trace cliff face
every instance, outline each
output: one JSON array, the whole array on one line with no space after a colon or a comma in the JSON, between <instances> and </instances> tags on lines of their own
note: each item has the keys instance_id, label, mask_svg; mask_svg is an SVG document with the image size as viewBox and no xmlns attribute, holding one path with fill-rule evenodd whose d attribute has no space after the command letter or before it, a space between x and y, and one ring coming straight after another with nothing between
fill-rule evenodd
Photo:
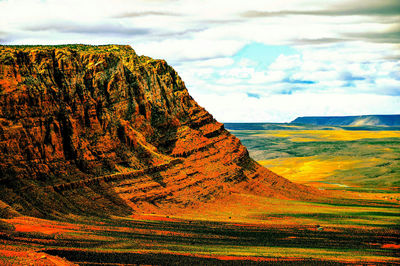
<instances>
[{"instance_id":1,"label":"cliff face","mask_svg":"<svg viewBox=\"0 0 400 266\"><path fill-rule=\"evenodd\" d=\"M192 99L179 76L165 61L139 56L128 46L98 46L71 45L67 46L0 47L0 205L8 208L10 213L20 212L36 216L55 215L68 212L91 214L127 214L133 211L147 211L168 206L185 207L226 195L236 190L282 197L304 196L308 194L308 188L294 184L262 167L249 158L246 148L204 109Z\"/></svg>"}]
</instances>

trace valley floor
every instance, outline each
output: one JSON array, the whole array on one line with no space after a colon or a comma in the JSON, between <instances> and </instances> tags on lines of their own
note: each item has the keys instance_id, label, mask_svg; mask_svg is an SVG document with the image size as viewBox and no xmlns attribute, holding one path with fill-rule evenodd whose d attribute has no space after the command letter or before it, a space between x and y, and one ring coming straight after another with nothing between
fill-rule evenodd
<instances>
[{"instance_id":1,"label":"valley floor","mask_svg":"<svg viewBox=\"0 0 400 266\"><path fill-rule=\"evenodd\" d=\"M136 215L129 217L97 218L70 215L61 220L47 220L29 217L19 217L1 220L14 227L0 234L0 262L4 264L24 264L28 262L38 265L70 265L74 263L82 265L116 265L120 264L171 265L253 265L299 265L333 265L352 264L387 265L400 264L399 251L400 227L399 204L394 202L365 197L357 199L333 199L316 202L307 202L273 199L258 196L233 193L228 200L208 204L199 209L184 212L175 216L158 214Z\"/></svg>"},{"instance_id":2,"label":"valley floor","mask_svg":"<svg viewBox=\"0 0 400 266\"><path fill-rule=\"evenodd\" d=\"M240 193L234 191L226 198L195 208L175 211L173 215L161 208L159 212L123 217L99 218L70 215L54 220L48 220L29 217L18 217L0 220L0 264L65 265L127 265L131 264L158 265L349 265L400 265L400 225L399 156L400 130L361 130L334 128L321 129L274 125L261 130L237 129L233 131L249 149L251 155L262 164L293 181L310 185L322 190L328 197L310 201L297 201L285 199L276 199Z\"/></svg>"}]
</instances>

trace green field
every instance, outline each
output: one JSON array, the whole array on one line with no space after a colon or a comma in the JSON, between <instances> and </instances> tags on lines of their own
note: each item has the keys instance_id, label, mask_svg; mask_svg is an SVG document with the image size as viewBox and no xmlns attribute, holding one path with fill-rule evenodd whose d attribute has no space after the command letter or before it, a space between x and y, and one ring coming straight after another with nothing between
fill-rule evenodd
<instances>
[{"instance_id":1,"label":"green field","mask_svg":"<svg viewBox=\"0 0 400 266\"><path fill-rule=\"evenodd\" d=\"M15 226L15 231L2 236L0 263L25 264L32 254L46 254L55 255L81 265L105 265L135 264L160 265L346 265L372 262L376 265L388 265L398 263L397 253L399 232L392 223L399 220L391 206L380 207L367 207L371 213L357 213L358 208L353 206L342 206L337 211L337 206L330 204L318 204L299 202L289 202L259 197L263 203L279 206L280 212L261 211L248 217L254 223L237 221L235 216L233 221L214 221L215 217L205 216L201 219L188 219L176 217L148 216L118 217L98 219L72 216L63 221L53 221L27 217L19 217L7 221ZM322 224L322 230L317 229L316 224ZM370 216L377 217L377 221L371 221ZM295 223L284 223L292 219Z\"/></svg>"},{"instance_id":2,"label":"green field","mask_svg":"<svg viewBox=\"0 0 400 266\"><path fill-rule=\"evenodd\" d=\"M252 158L274 171L294 181L303 183L316 182L331 184L337 184L339 188L366 190L395 189L400 186L400 127L375 127L371 126L355 127L342 127L281 124L229 124L225 126L241 140L248 149Z\"/></svg>"}]
</instances>

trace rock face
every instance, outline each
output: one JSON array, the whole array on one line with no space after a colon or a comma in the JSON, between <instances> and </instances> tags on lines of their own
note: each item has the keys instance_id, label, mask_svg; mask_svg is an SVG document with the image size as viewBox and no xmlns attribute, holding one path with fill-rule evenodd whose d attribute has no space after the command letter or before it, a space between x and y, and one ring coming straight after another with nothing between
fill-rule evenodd
<instances>
[{"instance_id":1,"label":"rock face","mask_svg":"<svg viewBox=\"0 0 400 266\"><path fill-rule=\"evenodd\" d=\"M309 188L296 185L260 166L249 157L246 148L189 95L184 83L173 69L165 61L137 55L130 46L102 46L66 45L62 46L0 46L0 203L15 212L38 216L55 216L66 213L109 214L125 215L135 211L150 211L156 209L193 206L238 191L283 197L300 197L309 195Z\"/></svg>"},{"instance_id":2,"label":"rock face","mask_svg":"<svg viewBox=\"0 0 400 266\"><path fill-rule=\"evenodd\" d=\"M363 115L361 116L332 116L310 117L298 117L290 123L303 124L317 125L348 126L400 126L400 115Z\"/></svg>"}]
</instances>

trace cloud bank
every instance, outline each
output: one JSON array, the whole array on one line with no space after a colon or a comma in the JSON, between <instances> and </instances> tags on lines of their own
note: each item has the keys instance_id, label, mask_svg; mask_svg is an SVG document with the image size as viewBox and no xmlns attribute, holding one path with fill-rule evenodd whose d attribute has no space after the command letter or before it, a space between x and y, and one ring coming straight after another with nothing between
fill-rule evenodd
<instances>
[{"instance_id":1,"label":"cloud bank","mask_svg":"<svg viewBox=\"0 0 400 266\"><path fill-rule=\"evenodd\" d=\"M185 0L164 1L152 0L79 1L75 0L0 0L0 44L46 44L79 43L102 44L110 43L131 44L137 53L165 59L178 70L192 95L218 119L225 122L236 121L286 122L303 115L346 115L400 113L400 4L398 0L365 1L341 0L328 1L296 0L282 2L259 0L248 1L208 0L203 1Z\"/></svg>"}]
</instances>

